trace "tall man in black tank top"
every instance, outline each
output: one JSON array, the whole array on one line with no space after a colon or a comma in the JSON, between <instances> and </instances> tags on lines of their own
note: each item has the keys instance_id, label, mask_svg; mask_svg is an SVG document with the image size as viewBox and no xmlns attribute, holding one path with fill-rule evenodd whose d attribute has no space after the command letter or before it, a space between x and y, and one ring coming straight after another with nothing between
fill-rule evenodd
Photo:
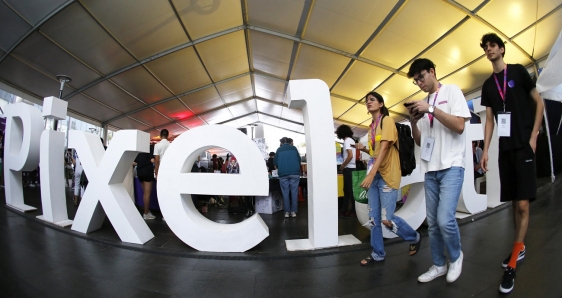
<instances>
[{"instance_id":1,"label":"tall man in black tank top","mask_svg":"<svg viewBox=\"0 0 562 298\"><path fill-rule=\"evenodd\" d=\"M494 128L494 120L496 120L499 139L499 156L498 160L501 186L501 202L512 201L515 231L513 248L511 254L502 262L502 267L506 268L499 289L503 293L510 293L514 286L516 263L525 257L525 248L524 243L529 221L529 202L535 200L537 191L536 177L535 154L537 137L542 120L544 106L543 101L525 67L519 64L506 64L503 59L505 48L503 41L496 34L490 33L483 36L480 44L493 67L493 74L483 83L481 104L486 107L486 117L484 149L481 161L482 170L487 171L488 151Z\"/></svg>"}]
</instances>

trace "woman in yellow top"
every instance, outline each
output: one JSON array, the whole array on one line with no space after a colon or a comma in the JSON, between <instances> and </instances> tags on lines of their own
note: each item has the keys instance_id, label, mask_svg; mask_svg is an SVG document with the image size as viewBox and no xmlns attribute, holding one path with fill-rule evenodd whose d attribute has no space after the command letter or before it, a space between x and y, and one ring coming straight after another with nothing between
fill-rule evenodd
<instances>
[{"instance_id":1,"label":"woman in yellow top","mask_svg":"<svg viewBox=\"0 0 562 298\"><path fill-rule=\"evenodd\" d=\"M370 154L371 158L368 167L367 174L361 185L364 189L368 189L369 221L371 228L371 245L373 249L371 255L360 262L364 266L377 261L383 261L385 257L382 229L382 224L389 230L410 243L410 256L416 254L421 244L421 234L412 229L402 218L394 215L401 178L400 162L398 148L398 134L394 120L390 117L381 95L375 92L371 92L366 95L366 106L373 119L369 129L368 139L369 143L368 148L358 142L357 148Z\"/></svg>"}]
</instances>

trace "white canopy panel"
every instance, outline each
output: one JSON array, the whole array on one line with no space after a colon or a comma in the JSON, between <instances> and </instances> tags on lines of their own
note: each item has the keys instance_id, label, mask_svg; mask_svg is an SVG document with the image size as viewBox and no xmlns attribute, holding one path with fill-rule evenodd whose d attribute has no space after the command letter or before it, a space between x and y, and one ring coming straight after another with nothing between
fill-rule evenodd
<instances>
[{"instance_id":1,"label":"white canopy panel","mask_svg":"<svg viewBox=\"0 0 562 298\"><path fill-rule=\"evenodd\" d=\"M530 66L545 60L562 27L562 0L409 0L160 0L5 0L0 2L0 81L35 97L42 98L58 94L59 85L55 75L64 74L72 77L72 82L66 84L63 96L72 112L118 129L140 129L156 136L164 127L174 135L201 125L222 124L237 127L259 122L297 132L304 133L302 112L287 109L286 92L288 80L320 78L330 87L334 126L349 124L359 137L366 132L370 119L364 107L364 95L373 90L383 95L394 119L399 121L408 116L401 102L410 99L420 99L424 96L405 74L414 59L424 57L435 61L438 78L444 83L457 84L466 94L478 91L492 70L479 45L480 36L493 31L506 40L506 61Z\"/></svg>"}]
</instances>

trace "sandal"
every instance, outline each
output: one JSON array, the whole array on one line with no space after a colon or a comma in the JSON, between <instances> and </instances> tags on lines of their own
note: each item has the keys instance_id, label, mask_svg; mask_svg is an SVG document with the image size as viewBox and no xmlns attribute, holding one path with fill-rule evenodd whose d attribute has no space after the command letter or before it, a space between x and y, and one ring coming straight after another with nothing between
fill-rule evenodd
<instances>
[{"instance_id":1,"label":"sandal","mask_svg":"<svg viewBox=\"0 0 562 298\"><path fill-rule=\"evenodd\" d=\"M366 266L371 264L375 262L377 262L371 257L373 256L369 256L367 257L360 262L361 267L362 266Z\"/></svg>"},{"instance_id":2,"label":"sandal","mask_svg":"<svg viewBox=\"0 0 562 298\"><path fill-rule=\"evenodd\" d=\"M421 244L422 240L422 236L421 233L417 233L421 236L420 237L417 243L413 244L410 244L409 249L409 254L410 256L414 256L419 251Z\"/></svg>"}]
</instances>

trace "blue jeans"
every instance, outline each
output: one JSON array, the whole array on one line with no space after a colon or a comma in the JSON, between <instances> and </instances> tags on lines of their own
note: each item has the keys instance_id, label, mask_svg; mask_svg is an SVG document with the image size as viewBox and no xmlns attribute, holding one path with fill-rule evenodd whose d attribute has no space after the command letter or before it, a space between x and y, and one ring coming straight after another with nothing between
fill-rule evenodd
<instances>
[{"instance_id":1,"label":"blue jeans","mask_svg":"<svg viewBox=\"0 0 562 298\"><path fill-rule=\"evenodd\" d=\"M300 175L286 175L288 176L279 177L279 181L284 203L284 212L297 212L298 206L298 188L300 179ZM292 197L289 200L289 194Z\"/></svg>"},{"instance_id":2,"label":"blue jeans","mask_svg":"<svg viewBox=\"0 0 562 298\"><path fill-rule=\"evenodd\" d=\"M415 244L418 241L417 236L417 232L410 227L402 218L394 215L397 200L398 190L388 186L378 172L370 186L368 193L369 215L369 223L371 227L371 244L373 251L371 255L375 261L379 261L383 260L386 254L384 250L382 227L383 226L405 240ZM382 220L392 221L392 229L382 224Z\"/></svg>"},{"instance_id":3,"label":"blue jeans","mask_svg":"<svg viewBox=\"0 0 562 298\"><path fill-rule=\"evenodd\" d=\"M451 262L455 261L459 258L461 251L460 233L455 216L457 206L464 179L464 168L460 167L453 167L443 170L426 172L425 177L425 191L428 228L432 256L434 265L438 266L442 266L446 265L446 257L443 250L447 248Z\"/></svg>"}]
</instances>

